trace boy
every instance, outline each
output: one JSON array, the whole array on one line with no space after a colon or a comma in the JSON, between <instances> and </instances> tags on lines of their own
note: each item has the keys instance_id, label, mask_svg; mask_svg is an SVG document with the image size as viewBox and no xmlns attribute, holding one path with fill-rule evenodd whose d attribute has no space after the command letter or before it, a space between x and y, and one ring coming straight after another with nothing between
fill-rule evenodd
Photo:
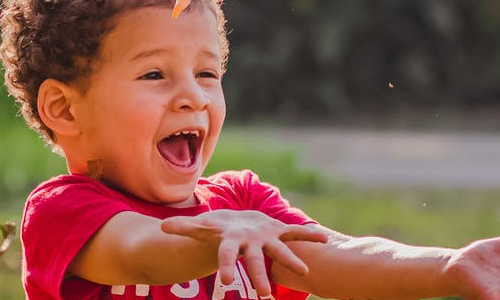
<instances>
[{"instance_id":1,"label":"boy","mask_svg":"<svg viewBox=\"0 0 500 300\"><path fill-rule=\"evenodd\" d=\"M378 238L354 238L321 227L299 210L290 207L275 188L263 183L252 172L226 172L204 179L199 178L213 151L224 119L225 111L221 80L228 51L220 2L211 0L194 0L177 19L171 19L173 0L6 0L2 18L2 57L10 91L22 105L22 111L27 121L65 156L70 174L53 178L37 187L28 197L21 230L24 253L23 281L28 299L256 299L261 298L304 299L309 292L325 297L366 299L415 298L448 295L458 295L475 299L500 299L500 239L481 241L459 250L409 246Z\"/></svg>"}]
</instances>

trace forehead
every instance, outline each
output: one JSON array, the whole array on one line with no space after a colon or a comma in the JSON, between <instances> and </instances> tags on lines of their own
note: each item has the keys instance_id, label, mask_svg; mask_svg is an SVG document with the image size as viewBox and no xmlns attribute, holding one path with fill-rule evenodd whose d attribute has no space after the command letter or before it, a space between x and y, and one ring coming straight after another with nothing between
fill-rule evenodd
<instances>
[{"instance_id":1,"label":"forehead","mask_svg":"<svg viewBox=\"0 0 500 300\"><path fill-rule=\"evenodd\" d=\"M143 7L130 10L116 16L113 21L113 28L106 37L102 40L101 54L105 59L109 59L119 57L122 59L126 56L130 56L142 51L163 50L183 52L197 51L212 52L220 57L216 16L208 9L198 10L192 10L183 12L179 18L174 21L171 17L171 9L164 7L154 7Z\"/></svg>"},{"instance_id":2,"label":"forehead","mask_svg":"<svg viewBox=\"0 0 500 300\"><path fill-rule=\"evenodd\" d=\"M125 12L129 10L138 8L143 7L163 7L172 9L177 0L108 0L107 4L110 9L115 13L120 13ZM213 0L191 0L188 6L184 11L187 12L196 10L211 9L215 14L215 9Z\"/></svg>"}]
</instances>

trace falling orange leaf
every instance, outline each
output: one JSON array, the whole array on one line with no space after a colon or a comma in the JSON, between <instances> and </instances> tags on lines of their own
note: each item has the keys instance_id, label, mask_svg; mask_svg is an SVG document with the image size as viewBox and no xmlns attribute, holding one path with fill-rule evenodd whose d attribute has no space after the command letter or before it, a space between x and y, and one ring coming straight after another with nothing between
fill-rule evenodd
<instances>
[{"instance_id":1,"label":"falling orange leaf","mask_svg":"<svg viewBox=\"0 0 500 300\"><path fill-rule=\"evenodd\" d=\"M173 9L172 16L173 19L177 19L181 12L190 4L191 0L176 0L176 2Z\"/></svg>"}]
</instances>

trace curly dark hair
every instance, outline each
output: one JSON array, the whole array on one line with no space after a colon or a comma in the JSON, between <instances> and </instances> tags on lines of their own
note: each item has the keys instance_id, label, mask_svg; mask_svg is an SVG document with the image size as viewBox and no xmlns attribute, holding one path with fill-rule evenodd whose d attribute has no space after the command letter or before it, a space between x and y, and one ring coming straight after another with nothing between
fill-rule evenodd
<instances>
[{"instance_id":1,"label":"curly dark hair","mask_svg":"<svg viewBox=\"0 0 500 300\"><path fill-rule=\"evenodd\" d=\"M44 80L51 78L68 83L82 83L90 75L92 63L99 55L100 43L113 27L112 18L125 11L141 7L152 6L160 6L173 7L175 0L16 0L4 0L0 20L2 32L2 43L0 47L0 54L5 70L5 82L9 91L21 105L20 110L28 125L43 136L49 144L55 144L55 137L52 131L41 121L37 107L37 96L39 87ZM223 61L223 70L229 53L225 27L225 18L221 8L223 0L193 0L187 10L207 7L213 11L217 19L219 36L219 45Z\"/></svg>"}]
</instances>

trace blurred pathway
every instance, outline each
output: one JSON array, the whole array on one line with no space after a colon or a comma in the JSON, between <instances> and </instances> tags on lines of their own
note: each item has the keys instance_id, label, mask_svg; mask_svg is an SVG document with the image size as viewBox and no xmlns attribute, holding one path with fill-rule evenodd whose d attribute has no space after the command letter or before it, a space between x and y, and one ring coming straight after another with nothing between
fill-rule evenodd
<instances>
[{"instance_id":1,"label":"blurred pathway","mask_svg":"<svg viewBox=\"0 0 500 300\"><path fill-rule=\"evenodd\" d=\"M327 173L360 185L375 186L429 186L479 188L500 188L500 133L433 133L372 131L344 131L317 129L281 129L271 133L275 139L283 142L288 146L299 149L301 163L323 170Z\"/></svg>"}]
</instances>

